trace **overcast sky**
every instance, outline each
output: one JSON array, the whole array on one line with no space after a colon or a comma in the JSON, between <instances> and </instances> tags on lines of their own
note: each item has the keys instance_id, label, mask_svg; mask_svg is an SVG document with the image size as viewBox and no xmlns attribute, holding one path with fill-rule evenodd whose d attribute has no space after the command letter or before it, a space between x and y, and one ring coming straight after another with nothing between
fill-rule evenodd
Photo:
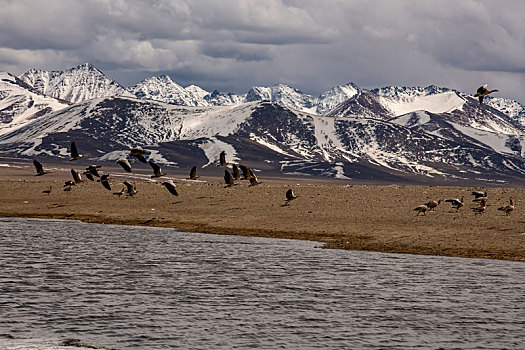
<instances>
[{"instance_id":1,"label":"overcast sky","mask_svg":"<svg viewBox=\"0 0 525 350\"><path fill-rule=\"evenodd\" d=\"M268 86L280 82L316 96L333 86L353 82L365 89L390 85L411 86L439 85L473 93L482 83L500 89L498 96L516 99L525 105L525 1L517 0L449 0L432 1L418 0L350 1L334 0L72 0L0 0L0 69L18 75L32 68L48 70L62 70L89 62L126 87L153 75L168 74L181 85L195 84L212 91L243 93L253 86Z\"/></svg>"}]
</instances>

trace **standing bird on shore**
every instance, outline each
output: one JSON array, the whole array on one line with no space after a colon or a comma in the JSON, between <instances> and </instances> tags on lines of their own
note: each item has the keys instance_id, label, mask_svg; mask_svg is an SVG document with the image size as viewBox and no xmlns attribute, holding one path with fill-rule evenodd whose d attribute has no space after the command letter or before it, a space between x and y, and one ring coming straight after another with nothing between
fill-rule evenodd
<instances>
[{"instance_id":1,"label":"standing bird on shore","mask_svg":"<svg viewBox=\"0 0 525 350\"><path fill-rule=\"evenodd\" d=\"M162 185L164 185L172 195L177 196L178 196L178 193L176 189L176 184L171 180L167 180L162 183Z\"/></svg>"},{"instance_id":2,"label":"standing bird on shore","mask_svg":"<svg viewBox=\"0 0 525 350\"><path fill-rule=\"evenodd\" d=\"M426 216L426 211L429 210L429 207L425 204L421 205L420 205L413 209L414 211L418 211L417 212L416 216L419 216L420 213L423 213L424 216Z\"/></svg>"},{"instance_id":3,"label":"standing bird on shore","mask_svg":"<svg viewBox=\"0 0 525 350\"><path fill-rule=\"evenodd\" d=\"M35 160L33 160L33 163L36 169L37 174L34 175L37 176L41 176L46 174L50 172L44 170L42 165L39 161Z\"/></svg>"},{"instance_id":4,"label":"standing bird on shore","mask_svg":"<svg viewBox=\"0 0 525 350\"><path fill-rule=\"evenodd\" d=\"M488 90L487 88L487 84L485 84L477 89L477 93L473 96L478 98L481 105L483 102L483 98L489 94L493 92L497 92L500 91L496 89L494 90Z\"/></svg>"},{"instance_id":5,"label":"standing bird on shore","mask_svg":"<svg viewBox=\"0 0 525 350\"><path fill-rule=\"evenodd\" d=\"M132 170L131 166L129 162L126 158L122 158L116 161L116 163L120 165L126 172L131 173L132 171Z\"/></svg>"},{"instance_id":6,"label":"standing bird on shore","mask_svg":"<svg viewBox=\"0 0 525 350\"><path fill-rule=\"evenodd\" d=\"M511 197L508 205L504 206L501 207L497 209L497 210L506 212L505 213L505 215L510 215L510 214L514 209L513 201Z\"/></svg>"},{"instance_id":7,"label":"standing bird on shore","mask_svg":"<svg viewBox=\"0 0 525 350\"><path fill-rule=\"evenodd\" d=\"M129 155L127 156L132 157L136 157L137 159L143 163L147 163L147 161L145 157L145 154L147 154L151 153L151 151L145 150L140 146L136 146L136 147L130 149Z\"/></svg>"},{"instance_id":8,"label":"standing bird on shore","mask_svg":"<svg viewBox=\"0 0 525 350\"><path fill-rule=\"evenodd\" d=\"M446 202L450 202L452 205L452 207L454 210L455 208L457 213L462 206L463 208L464 203L463 202L464 197L462 195L461 199L448 199L444 201Z\"/></svg>"},{"instance_id":9,"label":"standing bird on shore","mask_svg":"<svg viewBox=\"0 0 525 350\"><path fill-rule=\"evenodd\" d=\"M240 171L236 164L233 164L232 169L232 174L235 180L239 180L240 178Z\"/></svg>"},{"instance_id":10,"label":"standing bird on shore","mask_svg":"<svg viewBox=\"0 0 525 350\"><path fill-rule=\"evenodd\" d=\"M84 169L86 169L92 175L97 177L101 177L100 176L97 169L102 167L103 166L95 165L91 165ZM85 172L84 175L85 173L87 177L87 175Z\"/></svg>"},{"instance_id":11,"label":"standing bird on shore","mask_svg":"<svg viewBox=\"0 0 525 350\"><path fill-rule=\"evenodd\" d=\"M73 169L71 169L71 173L75 184L77 184L83 182L81 177L80 173L76 171Z\"/></svg>"},{"instance_id":12,"label":"standing bird on shore","mask_svg":"<svg viewBox=\"0 0 525 350\"><path fill-rule=\"evenodd\" d=\"M78 160L79 159L85 156L79 153L75 142L71 142L71 147L70 154L71 156L70 161Z\"/></svg>"},{"instance_id":13,"label":"standing bird on shore","mask_svg":"<svg viewBox=\"0 0 525 350\"><path fill-rule=\"evenodd\" d=\"M199 177L196 174L196 170L197 170L196 166L193 166L190 171L190 173L189 178L186 179L195 180Z\"/></svg>"},{"instance_id":14,"label":"standing bird on shore","mask_svg":"<svg viewBox=\"0 0 525 350\"><path fill-rule=\"evenodd\" d=\"M435 208L440 204L442 200L440 198L438 201L432 200L425 204L428 208L430 211L434 211Z\"/></svg>"},{"instance_id":15,"label":"standing bird on shore","mask_svg":"<svg viewBox=\"0 0 525 350\"><path fill-rule=\"evenodd\" d=\"M49 188L45 190L42 191L42 193L44 193L48 195L49 196L52 190L52 188L50 185Z\"/></svg>"},{"instance_id":16,"label":"standing bird on shore","mask_svg":"<svg viewBox=\"0 0 525 350\"><path fill-rule=\"evenodd\" d=\"M150 177L154 178L159 177L166 175L166 174L161 172L161 167L157 164L151 160L147 163L152 167L154 173L155 174Z\"/></svg>"},{"instance_id":17,"label":"standing bird on shore","mask_svg":"<svg viewBox=\"0 0 525 350\"><path fill-rule=\"evenodd\" d=\"M109 181L109 174L103 174L98 181L98 182L102 182L101 183L107 190L111 190L111 187Z\"/></svg>"},{"instance_id":18,"label":"standing bird on shore","mask_svg":"<svg viewBox=\"0 0 525 350\"><path fill-rule=\"evenodd\" d=\"M217 165L218 167L223 166L227 166L225 165L229 164L226 160L225 155L226 157L226 153L227 152L223 151L220 153L219 160L219 164Z\"/></svg>"},{"instance_id":19,"label":"standing bird on shore","mask_svg":"<svg viewBox=\"0 0 525 350\"><path fill-rule=\"evenodd\" d=\"M483 198L483 200L480 200L480 202L479 206L470 208L473 210L475 216L476 215L480 215L484 213L486 209L486 202Z\"/></svg>"},{"instance_id":20,"label":"standing bird on shore","mask_svg":"<svg viewBox=\"0 0 525 350\"><path fill-rule=\"evenodd\" d=\"M288 206L290 201L291 201L297 198L298 197L294 194L293 189L289 189L286 193L286 195L285 204L282 206Z\"/></svg>"},{"instance_id":21,"label":"standing bird on shore","mask_svg":"<svg viewBox=\"0 0 525 350\"><path fill-rule=\"evenodd\" d=\"M136 185L129 183L131 182L125 181L123 183L126 187L126 193L125 191L126 197L131 197L137 194Z\"/></svg>"}]
</instances>

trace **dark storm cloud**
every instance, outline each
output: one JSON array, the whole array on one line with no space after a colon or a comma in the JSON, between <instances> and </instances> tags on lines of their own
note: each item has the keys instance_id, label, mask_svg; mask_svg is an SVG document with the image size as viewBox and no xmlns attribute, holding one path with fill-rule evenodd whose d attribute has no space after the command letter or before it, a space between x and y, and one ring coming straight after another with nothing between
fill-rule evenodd
<instances>
[{"instance_id":1,"label":"dark storm cloud","mask_svg":"<svg viewBox=\"0 0 525 350\"><path fill-rule=\"evenodd\" d=\"M19 75L30 68L64 69L89 61L125 85L131 85L146 77L166 73L181 84L197 84L209 90L217 88L223 91L244 92L251 86L284 83L315 95L333 86L353 81L364 88L391 85L442 85L465 91L474 91L480 84L487 83L500 89L500 95L525 101L525 25L522 17L525 12L525 2L505 0L491 1L416 1L270 0L266 1L242 0L168 0L132 1L116 0L64 1L54 0L39 2L26 0L14 1L0 0L0 69Z\"/></svg>"}]
</instances>

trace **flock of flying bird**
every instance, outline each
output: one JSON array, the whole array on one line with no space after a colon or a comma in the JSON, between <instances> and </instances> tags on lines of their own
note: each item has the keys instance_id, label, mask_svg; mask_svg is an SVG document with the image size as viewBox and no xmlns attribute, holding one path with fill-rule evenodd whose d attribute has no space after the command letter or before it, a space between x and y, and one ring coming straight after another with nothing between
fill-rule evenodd
<instances>
[{"instance_id":1,"label":"flock of flying bird","mask_svg":"<svg viewBox=\"0 0 525 350\"><path fill-rule=\"evenodd\" d=\"M474 197L473 202L478 202L478 205L471 208L475 215L480 215L484 213L486 209L487 198L487 192L475 191L471 192ZM422 205L420 205L413 209L413 210L417 212L416 217L421 213L426 216L426 211L433 211L443 200L434 201L436 200L432 200ZM451 208L456 210L457 213L464 205L464 196L461 196L461 198L448 199L444 201L451 203ZM511 197L508 205L499 207L498 210L505 212L506 215L510 215L510 214L514 209L513 201Z\"/></svg>"},{"instance_id":2,"label":"flock of flying bird","mask_svg":"<svg viewBox=\"0 0 525 350\"><path fill-rule=\"evenodd\" d=\"M232 165L232 174L225 168L224 179L227 188L236 185L235 180L246 180L250 181L250 186L256 186L260 183L253 170L243 165L239 165L226 161L226 154L223 150L220 154L218 167ZM160 166L151 160L147 161L145 155L151 152L139 146L130 149L128 157L134 157L143 163L147 163L152 167L153 171L151 178L156 178L168 175L163 173ZM90 180L99 182L108 190L112 190L110 182L110 174L99 174L98 169L102 167L99 165L89 165L82 173L86 178ZM63 191L71 191L73 186L83 182L81 173L71 168L72 179L65 182ZM137 193L136 185L124 180L123 183L125 187L119 192L114 192L113 195L132 197ZM72 142L70 149L70 162L85 157L79 153L75 142ZM172 180L167 180L162 183L172 195L178 196L176 185ZM116 161L127 173L132 173L132 168L130 163L127 158L122 158ZM33 163L36 169L36 176L44 175L48 173L39 161L33 159ZM298 198L290 188L286 193L285 206L292 200ZM195 181L198 177L196 173L197 167L193 166L187 179ZM51 186L42 192L49 195L52 190Z\"/></svg>"},{"instance_id":3,"label":"flock of flying bird","mask_svg":"<svg viewBox=\"0 0 525 350\"><path fill-rule=\"evenodd\" d=\"M235 185L235 180L250 180L250 186L254 186L260 184L253 170L243 165L239 165L232 163L226 161L226 154L223 150L220 155L218 167L223 166L232 165L232 174L226 169L224 175L225 187L231 187ZM153 171L152 179L167 175L161 171L161 167L152 160L147 161L145 155L151 152L139 146L131 149L128 156L137 158L140 162L147 163L152 167ZM110 178L109 174L99 174L97 169L102 166L97 165L89 165L82 174L92 181L97 177L97 181L101 183L105 188L111 191ZM472 191L472 195L476 197L472 200L480 205L471 208L476 215L485 213L486 208L487 192ZM137 192L136 186L128 181L122 181L125 186L120 192L115 192L112 194L121 196L130 197L134 196ZM441 200L435 201L433 200L412 209L417 212L417 217L421 212L425 216L427 211L433 211L441 202ZM72 187L81 182L82 182L81 175L78 171L71 169L71 173L73 177L73 181L66 181L64 185L64 191L71 191ZM473 96L478 98L481 105L484 97L493 92L498 92L499 90L488 90L486 84L477 89L477 93ZM70 161L77 160L85 156L78 152L75 142L71 142ZM172 195L178 196L176 185L172 180L167 180L162 183ZM460 210L464 205L463 196L459 199L448 199L444 202L450 202L453 209ZM131 165L127 158L122 158L116 161L126 172L131 173L132 169ZM498 208L498 210L505 212L506 215L510 215L514 208L513 202L511 197L508 205ZM33 162L37 172L36 177L47 173L40 162L33 160ZM286 192L286 197L284 206L297 197L294 193L292 188ZM190 171L189 180L196 180L198 176L196 174L196 165ZM51 194L51 187L42 193Z\"/></svg>"}]
</instances>

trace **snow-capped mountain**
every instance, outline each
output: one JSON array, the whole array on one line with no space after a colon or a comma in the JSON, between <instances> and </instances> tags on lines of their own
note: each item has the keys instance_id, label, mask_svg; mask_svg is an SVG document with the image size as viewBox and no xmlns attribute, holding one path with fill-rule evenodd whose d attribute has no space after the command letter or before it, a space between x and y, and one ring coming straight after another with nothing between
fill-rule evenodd
<instances>
[{"instance_id":1,"label":"snow-capped mountain","mask_svg":"<svg viewBox=\"0 0 525 350\"><path fill-rule=\"evenodd\" d=\"M13 131L34 119L41 116L63 108L69 105L67 102L44 96L37 93L29 86L15 76L5 72L0 72L0 135Z\"/></svg>"},{"instance_id":2,"label":"snow-capped mountain","mask_svg":"<svg viewBox=\"0 0 525 350\"><path fill-rule=\"evenodd\" d=\"M164 102L177 105L190 106L206 106L210 104L203 98L210 93L194 85L190 86L188 90L176 83L167 75L163 75L146 79L138 84L128 88L131 93L138 98Z\"/></svg>"},{"instance_id":3,"label":"snow-capped mountain","mask_svg":"<svg viewBox=\"0 0 525 350\"><path fill-rule=\"evenodd\" d=\"M132 96L125 88L107 76L89 63L86 63L64 71L47 71L32 69L20 76L20 79L41 94L75 103L95 98L120 95L125 96Z\"/></svg>"},{"instance_id":4,"label":"snow-capped mountain","mask_svg":"<svg viewBox=\"0 0 525 350\"><path fill-rule=\"evenodd\" d=\"M525 150L524 107L515 101L490 96L482 106L469 94L442 87L387 87L368 91L351 83L335 87L315 97L285 85L251 88L246 95L211 93L195 85L182 87L166 76L147 79L117 96L102 83L93 83L105 76L89 64L68 71L26 74L31 85L5 72L0 77L0 151L21 155L67 157L68 144L74 140L84 153L99 161L111 161L126 155L128 148L139 144L153 150L152 156L158 163L183 167L197 165L205 167L216 162L220 151L226 151L230 161L243 162L264 171L278 171L283 173L331 176L336 178L377 179L396 181L413 174L434 178L477 178L508 179L525 174ZM83 96L87 99L70 105L37 92L54 90L59 95L69 90L68 96Z\"/></svg>"},{"instance_id":5,"label":"snow-capped mountain","mask_svg":"<svg viewBox=\"0 0 525 350\"><path fill-rule=\"evenodd\" d=\"M321 175L343 178L398 180L403 176L414 174L435 177L470 177L517 176L525 174L525 160L519 152L502 147L508 140L495 140L490 132L479 136L474 129L469 130L441 120L439 116L421 112L389 120L359 116L351 117L320 116L296 111L271 102L254 102L231 106L188 107L124 97L113 97L89 100L38 118L15 131L0 137L0 149L28 156L43 155L67 157L67 150L71 141L75 141L83 153L100 160L114 160L125 155L131 146L142 145L154 150L153 155L158 162L181 167L207 166L216 162L221 151L226 151L229 160L246 163L259 169L280 171L289 174ZM519 137L513 147L517 150L524 139Z\"/></svg>"}]
</instances>

